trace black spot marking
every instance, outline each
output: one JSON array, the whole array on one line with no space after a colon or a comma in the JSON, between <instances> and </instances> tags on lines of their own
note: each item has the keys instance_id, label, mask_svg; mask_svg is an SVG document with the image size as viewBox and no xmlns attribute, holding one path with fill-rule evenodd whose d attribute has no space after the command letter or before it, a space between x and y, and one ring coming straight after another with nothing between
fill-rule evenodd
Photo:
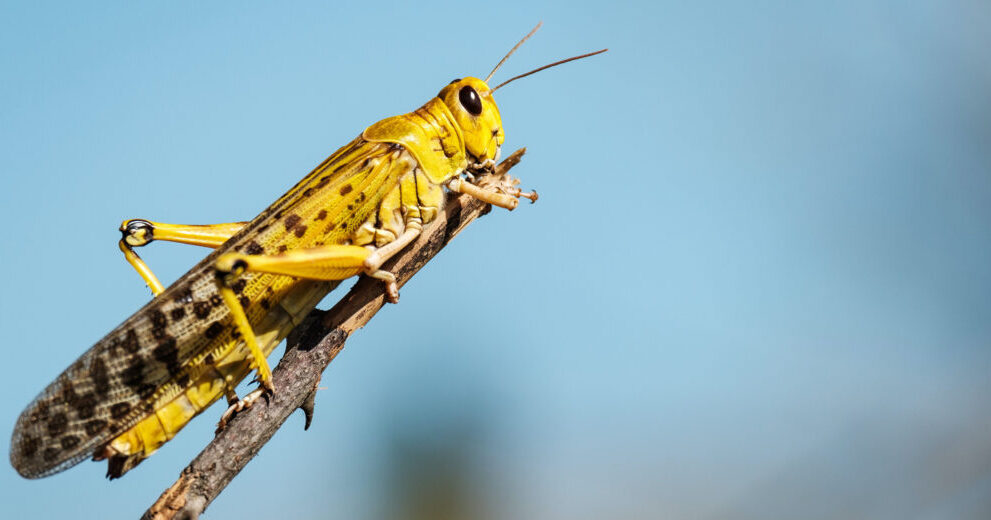
<instances>
[{"instance_id":1,"label":"black spot marking","mask_svg":"<svg viewBox=\"0 0 991 520\"><path fill-rule=\"evenodd\" d=\"M247 282L243 279L240 279L231 284L231 288L233 292L237 294L241 294L246 286Z\"/></svg>"},{"instance_id":2,"label":"black spot marking","mask_svg":"<svg viewBox=\"0 0 991 520\"><path fill-rule=\"evenodd\" d=\"M68 417L63 413L58 413L53 416L47 425L49 435L54 437L64 433L68 425Z\"/></svg>"},{"instance_id":3,"label":"black spot marking","mask_svg":"<svg viewBox=\"0 0 991 520\"><path fill-rule=\"evenodd\" d=\"M77 412L77 417L81 420L85 420L93 417L97 403L96 396L92 393L87 393L77 399L73 406Z\"/></svg>"},{"instance_id":4,"label":"black spot marking","mask_svg":"<svg viewBox=\"0 0 991 520\"><path fill-rule=\"evenodd\" d=\"M241 304L242 308L248 308L251 302L250 299L245 296L240 296L239 299L239 303Z\"/></svg>"},{"instance_id":5,"label":"black spot marking","mask_svg":"<svg viewBox=\"0 0 991 520\"><path fill-rule=\"evenodd\" d=\"M73 384L71 382L65 381L61 390L61 399L64 404L74 407L76 402L79 400L79 395L75 392Z\"/></svg>"},{"instance_id":6,"label":"black spot marking","mask_svg":"<svg viewBox=\"0 0 991 520\"><path fill-rule=\"evenodd\" d=\"M290 231L302 220L300 216L295 214L287 216L284 222L284 226L286 231Z\"/></svg>"},{"instance_id":7,"label":"black spot marking","mask_svg":"<svg viewBox=\"0 0 991 520\"><path fill-rule=\"evenodd\" d=\"M113 405L110 410L111 417L116 420L121 419L128 415L131 409L131 404L124 402Z\"/></svg>"},{"instance_id":8,"label":"black spot marking","mask_svg":"<svg viewBox=\"0 0 991 520\"><path fill-rule=\"evenodd\" d=\"M136 331L132 329L127 331L126 336L122 344L122 345L126 352L131 353L137 353L141 348Z\"/></svg>"},{"instance_id":9,"label":"black spot marking","mask_svg":"<svg viewBox=\"0 0 991 520\"><path fill-rule=\"evenodd\" d=\"M315 191L315 187L309 187L304 191L303 196L306 197L310 197Z\"/></svg>"},{"instance_id":10,"label":"black spot marking","mask_svg":"<svg viewBox=\"0 0 991 520\"><path fill-rule=\"evenodd\" d=\"M278 248L278 252L281 253L285 253L287 250L288 249L286 245L280 245Z\"/></svg>"},{"instance_id":11,"label":"black spot marking","mask_svg":"<svg viewBox=\"0 0 991 520\"><path fill-rule=\"evenodd\" d=\"M173 321L178 321L184 318L186 312L184 308L180 307L172 308L170 315Z\"/></svg>"},{"instance_id":12,"label":"black spot marking","mask_svg":"<svg viewBox=\"0 0 991 520\"><path fill-rule=\"evenodd\" d=\"M295 227L294 233L296 237L301 238L305 233L308 227L304 225L300 225Z\"/></svg>"},{"instance_id":13,"label":"black spot marking","mask_svg":"<svg viewBox=\"0 0 991 520\"><path fill-rule=\"evenodd\" d=\"M57 448L50 447L45 449L43 453L43 457L46 462L51 462L55 461L58 457L60 452Z\"/></svg>"},{"instance_id":14,"label":"black spot marking","mask_svg":"<svg viewBox=\"0 0 991 520\"><path fill-rule=\"evenodd\" d=\"M135 356L131 361L131 363L120 375L121 382L127 386L133 388L142 384L143 378L144 361L142 360L140 356Z\"/></svg>"},{"instance_id":15,"label":"black spot marking","mask_svg":"<svg viewBox=\"0 0 991 520\"><path fill-rule=\"evenodd\" d=\"M223 301L219 294L215 294L210 297L209 302L212 306L216 307L220 305Z\"/></svg>"},{"instance_id":16,"label":"black spot marking","mask_svg":"<svg viewBox=\"0 0 991 520\"><path fill-rule=\"evenodd\" d=\"M80 443L80 439L76 436L69 435L64 437L60 440L60 444L64 450L70 450L75 447Z\"/></svg>"},{"instance_id":17,"label":"black spot marking","mask_svg":"<svg viewBox=\"0 0 991 520\"><path fill-rule=\"evenodd\" d=\"M149 319L152 325L151 332L153 337L157 339L161 339L166 336L167 317L160 309L153 309L149 311Z\"/></svg>"},{"instance_id":18,"label":"black spot marking","mask_svg":"<svg viewBox=\"0 0 991 520\"><path fill-rule=\"evenodd\" d=\"M141 399L147 399L152 396L155 392L156 388L153 384L145 384L138 388L137 392Z\"/></svg>"},{"instance_id":19,"label":"black spot marking","mask_svg":"<svg viewBox=\"0 0 991 520\"><path fill-rule=\"evenodd\" d=\"M133 329L129 329L121 338L114 338L111 342L110 350L113 355L118 355L118 349L123 349L126 353L133 354L140 350L140 344L136 333Z\"/></svg>"},{"instance_id":20,"label":"black spot marking","mask_svg":"<svg viewBox=\"0 0 991 520\"><path fill-rule=\"evenodd\" d=\"M270 309L271 305L271 302L266 298L264 298L260 300L260 305L266 310Z\"/></svg>"},{"instance_id":21,"label":"black spot marking","mask_svg":"<svg viewBox=\"0 0 991 520\"><path fill-rule=\"evenodd\" d=\"M93 382L94 390L96 394L101 396L106 395L110 388L109 376L106 364L102 358L96 357L92 363L90 369L90 376Z\"/></svg>"},{"instance_id":22,"label":"black spot marking","mask_svg":"<svg viewBox=\"0 0 991 520\"><path fill-rule=\"evenodd\" d=\"M317 221L325 219L327 215L328 214L326 210L321 210L315 218Z\"/></svg>"},{"instance_id":23,"label":"black spot marking","mask_svg":"<svg viewBox=\"0 0 991 520\"><path fill-rule=\"evenodd\" d=\"M105 420L101 420L97 419L99 420L94 420L87 423L83 426L88 436L92 436L100 432L106 427L107 423Z\"/></svg>"},{"instance_id":24,"label":"black spot marking","mask_svg":"<svg viewBox=\"0 0 991 520\"><path fill-rule=\"evenodd\" d=\"M39 402L35 411L31 415L31 422L34 423L45 421L49 418L50 408L49 403L46 401Z\"/></svg>"},{"instance_id":25,"label":"black spot marking","mask_svg":"<svg viewBox=\"0 0 991 520\"><path fill-rule=\"evenodd\" d=\"M41 444L40 439L26 434L22 439L19 447L22 458L30 458L34 456Z\"/></svg>"},{"instance_id":26,"label":"black spot marking","mask_svg":"<svg viewBox=\"0 0 991 520\"><path fill-rule=\"evenodd\" d=\"M220 335L223 332L224 328L219 321L214 321L206 330L204 333L208 339L213 339Z\"/></svg>"},{"instance_id":27,"label":"black spot marking","mask_svg":"<svg viewBox=\"0 0 991 520\"><path fill-rule=\"evenodd\" d=\"M264 248L259 244L255 241L251 241L246 247L245 252L250 255L259 255L264 253Z\"/></svg>"},{"instance_id":28,"label":"black spot marking","mask_svg":"<svg viewBox=\"0 0 991 520\"><path fill-rule=\"evenodd\" d=\"M193 306L193 311L197 318L201 319L205 319L210 314L212 307L209 302L203 301L198 301Z\"/></svg>"},{"instance_id":29,"label":"black spot marking","mask_svg":"<svg viewBox=\"0 0 991 520\"><path fill-rule=\"evenodd\" d=\"M363 202L366 198L366 193L362 191L356 199L357 204L358 203Z\"/></svg>"},{"instance_id":30,"label":"black spot marking","mask_svg":"<svg viewBox=\"0 0 991 520\"><path fill-rule=\"evenodd\" d=\"M341 196L347 195L349 193L353 190L352 186L349 184L345 184L345 185L341 187L339 192Z\"/></svg>"},{"instance_id":31,"label":"black spot marking","mask_svg":"<svg viewBox=\"0 0 991 520\"><path fill-rule=\"evenodd\" d=\"M175 338L168 338L155 347L152 352L153 357L158 361L166 365L170 375L174 375L180 370L177 343Z\"/></svg>"}]
</instances>

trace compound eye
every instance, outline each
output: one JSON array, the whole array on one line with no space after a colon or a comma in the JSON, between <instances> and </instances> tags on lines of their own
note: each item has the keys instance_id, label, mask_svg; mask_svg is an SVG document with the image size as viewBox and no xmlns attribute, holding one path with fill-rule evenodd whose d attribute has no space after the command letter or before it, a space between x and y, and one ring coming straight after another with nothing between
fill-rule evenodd
<instances>
[{"instance_id":1,"label":"compound eye","mask_svg":"<svg viewBox=\"0 0 991 520\"><path fill-rule=\"evenodd\" d=\"M482 110L482 105L480 97L472 87L468 86L463 86L459 92L459 100L463 107L472 115L477 116L481 114Z\"/></svg>"}]
</instances>

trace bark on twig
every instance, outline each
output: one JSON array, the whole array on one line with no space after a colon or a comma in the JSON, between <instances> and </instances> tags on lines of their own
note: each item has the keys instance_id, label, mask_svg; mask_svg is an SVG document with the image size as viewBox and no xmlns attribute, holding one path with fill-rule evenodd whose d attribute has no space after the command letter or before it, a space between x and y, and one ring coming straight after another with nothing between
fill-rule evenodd
<instances>
[{"instance_id":1,"label":"bark on twig","mask_svg":"<svg viewBox=\"0 0 991 520\"><path fill-rule=\"evenodd\" d=\"M235 417L181 473L179 477L144 514L143 519L196 519L258 452L296 409L302 409L306 416L306 428L311 422L315 394L322 372L342 349L349 335L366 324L384 304L383 286L380 281L362 277L334 307L327 311L316 310L289 336L285 354L272 373L277 393L268 400L259 399L254 406ZM488 213L490 206L466 195L449 194L444 212L424 228L419 238L383 266L394 273L400 288L454 237L476 218ZM525 149L515 152L496 167L496 176L503 175L520 161Z\"/></svg>"}]
</instances>

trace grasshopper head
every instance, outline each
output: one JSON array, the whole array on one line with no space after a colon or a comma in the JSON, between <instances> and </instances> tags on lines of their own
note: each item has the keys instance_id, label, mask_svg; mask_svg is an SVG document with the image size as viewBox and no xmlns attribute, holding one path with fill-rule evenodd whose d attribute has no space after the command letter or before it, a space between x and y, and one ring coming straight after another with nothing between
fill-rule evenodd
<instances>
[{"instance_id":1,"label":"grasshopper head","mask_svg":"<svg viewBox=\"0 0 991 520\"><path fill-rule=\"evenodd\" d=\"M462 133L469 161L469 167L479 168L494 166L505 138L498 108L491 94L491 90L487 83L477 78L470 77L454 80L437 95L445 104L452 114Z\"/></svg>"},{"instance_id":2,"label":"grasshopper head","mask_svg":"<svg viewBox=\"0 0 991 520\"><path fill-rule=\"evenodd\" d=\"M488 82L504 62L530 37L541 27L539 22L536 27L514 46L495 67L485 80L472 77L455 80L441 90L437 97L443 102L450 111L461 130L469 162L468 166L469 170L479 170L493 167L498 159L500 148L504 140L504 134L498 109L492 95L497 90L508 83L554 66L606 52L606 49L569 58L555 62L514 77L501 83L495 87L489 87Z\"/></svg>"}]
</instances>

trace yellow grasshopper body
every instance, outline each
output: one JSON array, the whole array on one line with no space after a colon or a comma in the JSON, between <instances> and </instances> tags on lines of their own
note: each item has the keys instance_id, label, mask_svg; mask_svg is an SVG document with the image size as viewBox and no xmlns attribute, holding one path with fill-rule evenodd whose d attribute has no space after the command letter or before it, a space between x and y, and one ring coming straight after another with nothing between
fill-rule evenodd
<instances>
[{"instance_id":1,"label":"yellow grasshopper body","mask_svg":"<svg viewBox=\"0 0 991 520\"><path fill-rule=\"evenodd\" d=\"M505 139L499 113L486 80L466 77L452 82L415 112L378 121L332 155L252 221L199 227L130 220L122 225L121 249L155 294L155 298L94 345L50 384L19 416L11 442L10 460L22 477L37 478L59 472L89 457L108 460L108 478L119 477L156 451L204 409L224 395L232 405L220 423L267 391L273 391L267 356L339 281L363 273L384 281L388 300L398 300L394 277L380 265L418 236L422 225L436 218L450 189L512 210L520 197L537 198L512 186L484 189L467 180L492 169ZM133 250L157 239L211 247L216 250L166 289ZM262 386L239 401L234 387L254 369Z\"/></svg>"}]
</instances>

